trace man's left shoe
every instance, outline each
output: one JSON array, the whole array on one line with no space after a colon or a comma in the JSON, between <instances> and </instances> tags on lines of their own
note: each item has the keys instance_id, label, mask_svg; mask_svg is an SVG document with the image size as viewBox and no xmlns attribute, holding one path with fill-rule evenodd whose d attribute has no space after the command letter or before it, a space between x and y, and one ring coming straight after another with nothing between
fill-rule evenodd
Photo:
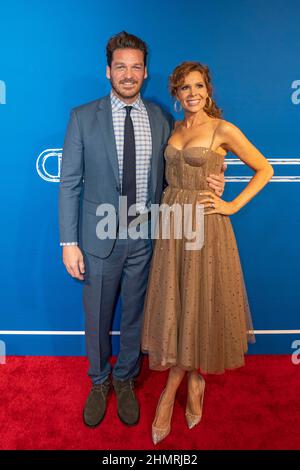
<instances>
[{"instance_id":1,"label":"man's left shoe","mask_svg":"<svg viewBox=\"0 0 300 470\"><path fill-rule=\"evenodd\" d=\"M140 414L139 405L134 392L134 379L122 380L118 380L113 377L113 386L116 393L117 399L118 416L123 423L128 426L132 426L138 424Z\"/></svg>"}]
</instances>

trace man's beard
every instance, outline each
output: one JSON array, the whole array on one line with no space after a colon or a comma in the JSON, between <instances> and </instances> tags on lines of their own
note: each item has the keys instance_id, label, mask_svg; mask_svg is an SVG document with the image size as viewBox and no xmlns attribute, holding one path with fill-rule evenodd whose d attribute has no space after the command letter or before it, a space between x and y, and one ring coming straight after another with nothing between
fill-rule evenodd
<instances>
[{"instance_id":1,"label":"man's beard","mask_svg":"<svg viewBox=\"0 0 300 470\"><path fill-rule=\"evenodd\" d=\"M126 99L131 99L138 95L139 94L142 87L142 83L141 86L139 88L132 93L130 94L124 94L123 92L116 84L111 78L110 80L112 88L121 98ZM135 81L132 83L136 84L137 82Z\"/></svg>"}]
</instances>

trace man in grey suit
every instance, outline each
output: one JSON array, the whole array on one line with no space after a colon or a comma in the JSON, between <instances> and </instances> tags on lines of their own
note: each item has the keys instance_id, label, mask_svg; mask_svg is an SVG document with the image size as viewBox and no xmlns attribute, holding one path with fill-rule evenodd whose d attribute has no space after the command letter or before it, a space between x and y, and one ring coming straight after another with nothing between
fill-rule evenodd
<instances>
[{"instance_id":1,"label":"man in grey suit","mask_svg":"<svg viewBox=\"0 0 300 470\"><path fill-rule=\"evenodd\" d=\"M111 388L111 372L113 377L113 387L117 396L119 419L127 425L135 425L139 419L139 405L134 392L134 383L140 368L140 341L143 307L152 252L152 238L134 238L119 236L128 223L132 226L137 218L144 217L144 225L149 233L151 228L150 213L151 204L159 204L164 185L164 161L163 152L173 126L173 119L158 106L141 98L140 91L147 74L147 46L142 40L133 35L123 32L111 38L107 45L107 77L111 83L110 95L73 109L65 137L59 196L59 216L61 244L63 248L63 261L69 274L73 277L84 281L83 296L85 319L86 344L90 367L88 372L93 384L84 408L83 417L85 424L91 427L97 426L104 418L108 394ZM120 332L120 350L113 371L109 361L111 350L109 335L119 288L121 293L122 313ZM97 209L102 204L110 204L115 210L117 217L116 229L113 237L99 237L96 228L101 218ZM135 212L125 224L119 222L119 199L121 195L127 198L128 207L134 204ZM209 182L219 196L223 193L224 177L213 177Z\"/></svg>"}]
</instances>

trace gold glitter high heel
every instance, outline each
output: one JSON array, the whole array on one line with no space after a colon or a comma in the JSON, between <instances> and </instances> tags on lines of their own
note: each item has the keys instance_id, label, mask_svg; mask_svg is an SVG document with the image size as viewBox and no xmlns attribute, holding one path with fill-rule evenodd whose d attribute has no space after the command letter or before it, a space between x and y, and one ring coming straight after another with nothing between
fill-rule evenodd
<instances>
[{"instance_id":1,"label":"gold glitter high heel","mask_svg":"<svg viewBox=\"0 0 300 470\"><path fill-rule=\"evenodd\" d=\"M171 423L173 411L174 404L175 400L171 403L169 405L171 408L170 416L168 425L164 428L159 428L154 424L157 420L159 406L161 402L163 396L165 392L165 388L160 397L156 410L155 418L152 425L152 440L155 446L157 444L168 436L171 430Z\"/></svg>"},{"instance_id":2,"label":"gold glitter high heel","mask_svg":"<svg viewBox=\"0 0 300 470\"><path fill-rule=\"evenodd\" d=\"M196 415L190 412L188 404L189 400L188 398L187 403L185 415L187 424L189 428L190 429L191 429L197 425L201 421L203 409L203 405L205 386L205 382L204 378L200 375L199 376L199 380L200 394L201 392L200 399L200 414Z\"/></svg>"}]
</instances>

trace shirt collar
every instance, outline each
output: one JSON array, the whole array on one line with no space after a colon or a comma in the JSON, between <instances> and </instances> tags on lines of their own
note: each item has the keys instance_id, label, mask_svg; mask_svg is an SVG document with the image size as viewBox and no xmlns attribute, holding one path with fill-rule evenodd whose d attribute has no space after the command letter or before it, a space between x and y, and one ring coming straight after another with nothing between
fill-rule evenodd
<instances>
[{"instance_id":1,"label":"shirt collar","mask_svg":"<svg viewBox=\"0 0 300 470\"><path fill-rule=\"evenodd\" d=\"M111 89L110 96L113 113L114 112L118 111L126 106L130 106L126 103L116 96L114 92ZM136 100L132 103L129 105L131 106L139 111L143 111L143 105L142 100L140 94L139 94Z\"/></svg>"}]
</instances>

